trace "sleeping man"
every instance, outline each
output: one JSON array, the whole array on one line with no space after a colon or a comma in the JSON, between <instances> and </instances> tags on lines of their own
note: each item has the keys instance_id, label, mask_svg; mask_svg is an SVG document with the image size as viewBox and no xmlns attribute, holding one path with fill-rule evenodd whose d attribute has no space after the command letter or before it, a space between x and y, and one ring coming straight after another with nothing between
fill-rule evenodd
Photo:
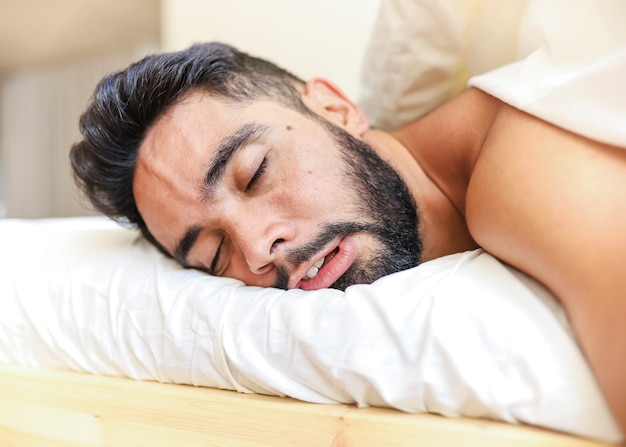
<instances>
[{"instance_id":1,"label":"sleeping man","mask_svg":"<svg viewBox=\"0 0 626 447\"><path fill-rule=\"evenodd\" d=\"M249 56L221 43L195 45L185 51L150 56L102 80L80 123L83 139L72 148L71 159L75 177L95 207L109 216L135 224L154 245L184 266L242 280L249 285L310 290L331 287L342 289L356 283L370 283L381 277L445 255L480 247L546 285L562 302L621 429L626 432L626 209L626 153L623 149L587 139L530 116L473 87L426 116L389 133L370 128L363 112L329 81L317 77L305 83L272 63Z\"/></svg>"}]
</instances>

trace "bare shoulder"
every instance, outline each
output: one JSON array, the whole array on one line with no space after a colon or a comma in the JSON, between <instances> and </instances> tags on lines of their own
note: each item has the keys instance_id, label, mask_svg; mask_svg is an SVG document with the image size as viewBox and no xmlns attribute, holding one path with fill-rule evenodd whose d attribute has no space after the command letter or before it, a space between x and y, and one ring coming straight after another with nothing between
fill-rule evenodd
<instances>
[{"instance_id":1,"label":"bare shoulder","mask_svg":"<svg viewBox=\"0 0 626 447\"><path fill-rule=\"evenodd\" d=\"M497 257L536 278L550 289L564 305L589 362L622 430L626 434L626 324L626 178L626 149L605 145L560 129L508 106L503 106L499 110L478 157L468 188L466 202L466 217L471 234L480 245Z\"/></svg>"},{"instance_id":2,"label":"bare shoulder","mask_svg":"<svg viewBox=\"0 0 626 447\"><path fill-rule=\"evenodd\" d=\"M509 106L503 106L499 110L481 149L469 184L466 209L468 224L475 239L487 250L543 281L552 288L572 288L572 274L585 276L585 272L599 270L606 271L607 262L626 262L626 150L596 142L556 127Z\"/></svg>"}]
</instances>

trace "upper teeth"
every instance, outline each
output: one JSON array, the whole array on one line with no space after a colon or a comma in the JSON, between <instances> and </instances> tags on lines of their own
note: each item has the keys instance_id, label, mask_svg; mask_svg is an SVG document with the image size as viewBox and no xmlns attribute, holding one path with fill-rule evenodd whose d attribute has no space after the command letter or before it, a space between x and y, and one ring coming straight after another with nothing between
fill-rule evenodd
<instances>
[{"instance_id":1,"label":"upper teeth","mask_svg":"<svg viewBox=\"0 0 626 447\"><path fill-rule=\"evenodd\" d=\"M304 279L309 279L313 278L318 274L319 270L323 264L324 262L324 258L322 258L313 264L313 265L308 271Z\"/></svg>"}]
</instances>

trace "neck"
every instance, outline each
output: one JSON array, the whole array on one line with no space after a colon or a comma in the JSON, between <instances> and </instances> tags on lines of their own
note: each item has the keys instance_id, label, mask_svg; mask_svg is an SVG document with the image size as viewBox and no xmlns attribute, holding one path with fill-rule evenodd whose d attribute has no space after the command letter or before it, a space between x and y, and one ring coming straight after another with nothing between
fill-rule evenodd
<instances>
[{"instance_id":1,"label":"neck","mask_svg":"<svg viewBox=\"0 0 626 447\"><path fill-rule=\"evenodd\" d=\"M423 241L422 262L449 254L479 248L469 232L465 218L465 199L472 172L483 141L495 114L497 106L496 101L478 90L470 89L426 117L410 123L390 133L374 130L368 131L364 138L400 173L417 202L420 224L419 230Z\"/></svg>"}]
</instances>

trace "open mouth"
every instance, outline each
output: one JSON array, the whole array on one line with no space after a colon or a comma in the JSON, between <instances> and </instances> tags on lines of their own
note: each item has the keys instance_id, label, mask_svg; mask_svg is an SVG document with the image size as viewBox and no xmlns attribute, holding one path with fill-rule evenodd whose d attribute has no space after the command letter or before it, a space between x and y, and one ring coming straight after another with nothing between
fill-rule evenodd
<instances>
[{"instance_id":1,"label":"open mouth","mask_svg":"<svg viewBox=\"0 0 626 447\"><path fill-rule=\"evenodd\" d=\"M354 243L351 237L346 237L339 242L338 246L325 256L319 258L308 270L301 279L294 287L306 290L315 290L324 288L328 288L338 280L350 267L354 261L356 256L356 251Z\"/></svg>"},{"instance_id":2,"label":"open mouth","mask_svg":"<svg viewBox=\"0 0 626 447\"><path fill-rule=\"evenodd\" d=\"M337 254L339 250L338 246L328 255L320 259L313 264L306 274L302 279L305 280L309 280L317 276L319 270Z\"/></svg>"}]
</instances>

